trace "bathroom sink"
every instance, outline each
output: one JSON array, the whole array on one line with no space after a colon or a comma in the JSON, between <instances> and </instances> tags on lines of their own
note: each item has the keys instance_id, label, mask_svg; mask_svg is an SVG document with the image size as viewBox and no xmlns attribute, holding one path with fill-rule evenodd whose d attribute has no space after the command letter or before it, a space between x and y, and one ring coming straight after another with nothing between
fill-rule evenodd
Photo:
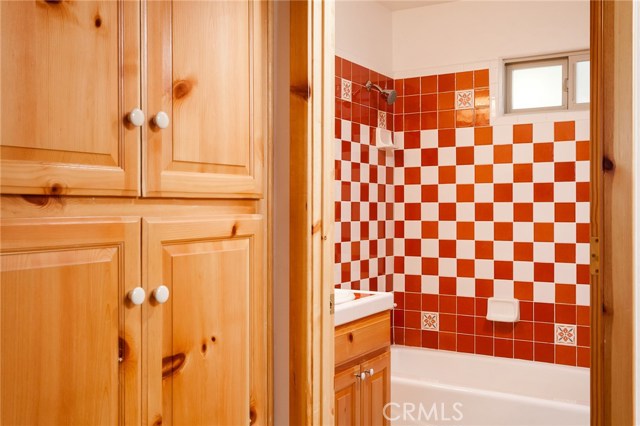
<instances>
[{"instance_id":1,"label":"bathroom sink","mask_svg":"<svg viewBox=\"0 0 640 426\"><path fill-rule=\"evenodd\" d=\"M394 305L392 292L381 292L339 289L335 289L335 313L334 322L335 326L341 325L383 311L392 309Z\"/></svg>"}]
</instances>

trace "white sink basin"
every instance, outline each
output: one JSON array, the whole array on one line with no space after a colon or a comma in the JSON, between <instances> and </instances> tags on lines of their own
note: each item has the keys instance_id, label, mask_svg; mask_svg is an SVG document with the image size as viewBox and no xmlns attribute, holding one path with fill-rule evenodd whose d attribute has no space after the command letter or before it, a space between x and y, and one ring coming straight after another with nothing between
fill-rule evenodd
<instances>
[{"instance_id":1,"label":"white sink basin","mask_svg":"<svg viewBox=\"0 0 640 426\"><path fill-rule=\"evenodd\" d=\"M392 292L380 292L339 289L335 289L335 313L334 320L335 326L341 325L382 311L393 309L394 304Z\"/></svg>"}]
</instances>

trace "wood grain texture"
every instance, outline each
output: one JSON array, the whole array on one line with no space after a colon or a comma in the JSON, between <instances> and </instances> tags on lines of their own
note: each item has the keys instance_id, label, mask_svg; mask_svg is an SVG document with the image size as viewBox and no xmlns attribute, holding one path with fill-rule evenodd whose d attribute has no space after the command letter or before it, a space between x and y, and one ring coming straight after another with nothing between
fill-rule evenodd
<instances>
[{"instance_id":1,"label":"wood grain texture","mask_svg":"<svg viewBox=\"0 0 640 426\"><path fill-rule=\"evenodd\" d=\"M271 88L267 86L268 70L271 64L268 48L268 1L244 0L229 2L147 2L146 9L148 34L147 101L150 118L162 110L169 115L170 123L166 129L159 129L152 124L146 132L148 143L143 152L144 162L143 193L148 196L177 197L241 197L258 198L263 196L264 175L264 153L268 130L268 105Z\"/></svg>"},{"instance_id":2,"label":"wood grain texture","mask_svg":"<svg viewBox=\"0 0 640 426\"><path fill-rule=\"evenodd\" d=\"M140 34L139 3L126 1L98 1L50 3L36 1L32 2L2 2L0 17L2 69L1 76L3 91L0 108L3 119L0 135L2 193L98 195L134 195L138 194L140 131L126 122L125 116L132 109L140 106Z\"/></svg>"},{"instance_id":3,"label":"wood grain texture","mask_svg":"<svg viewBox=\"0 0 640 426\"><path fill-rule=\"evenodd\" d=\"M360 365L355 365L350 368L336 374L334 379L335 387L335 426L360 426L362 423L362 407L361 409L362 397L361 388L362 384L359 377L360 371Z\"/></svg>"},{"instance_id":4,"label":"wood grain texture","mask_svg":"<svg viewBox=\"0 0 640 426\"><path fill-rule=\"evenodd\" d=\"M106 218L97 219L68 219L2 220L2 242L0 300L1 361L0 398L2 424L139 424L141 420L141 308L126 302L126 293L140 284L139 241L140 224L137 218Z\"/></svg>"},{"instance_id":5,"label":"wood grain texture","mask_svg":"<svg viewBox=\"0 0 640 426\"><path fill-rule=\"evenodd\" d=\"M336 327L335 332L335 364L338 369L342 364L347 364L364 355L382 348L389 347L390 343L390 329L391 327L389 310L371 316Z\"/></svg>"},{"instance_id":6,"label":"wood grain texture","mask_svg":"<svg viewBox=\"0 0 640 426\"><path fill-rule=\"evenodd\" d=\"M363 382L362 391L362 425L381 426L388 426L390 423L388 419L390 413L385 414L386 405L391 401L390 380L391 375L390 352L387 351L382 354L361 364L361 370L367 374L366 378ZM368 373L373 369L373 374Z\"/></svg>"}]
</instances>

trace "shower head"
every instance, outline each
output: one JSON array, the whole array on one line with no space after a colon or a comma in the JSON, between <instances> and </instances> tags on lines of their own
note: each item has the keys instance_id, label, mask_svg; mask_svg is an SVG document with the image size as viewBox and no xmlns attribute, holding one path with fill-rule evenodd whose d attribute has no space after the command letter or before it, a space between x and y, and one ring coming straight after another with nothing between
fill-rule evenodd
<instances>
[{"instance_id":1,"label":"shower head","mask_svg":"<svg viewBox=\"0 0 640 426\"><path fill-rule=\"evenodd\" d=\"M368 81L365 86L365 87L369 92L373 89L377 90L386 100L389 105L393 104L397 98L397 94L395 90L388 90L382 89L379 85L375 84L370 81Z\"/></svg>"}]
</instances>

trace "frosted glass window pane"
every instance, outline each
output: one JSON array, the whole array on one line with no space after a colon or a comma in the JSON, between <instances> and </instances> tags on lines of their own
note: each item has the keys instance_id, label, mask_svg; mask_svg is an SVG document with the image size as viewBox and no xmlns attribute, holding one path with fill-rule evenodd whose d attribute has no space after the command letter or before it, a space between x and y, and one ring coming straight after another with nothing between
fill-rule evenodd
<instances>
[{"instance_id":1,"label":"frosted glass window pane","mask_svg":"<svg viewBox=\"0 0 640 426\"><path fill-rule=\"evenodd\" d=\"M512 110L533 108L554 107L563 105L563 69L562 65L546 66L533 68L513 69L511 83L512 93Z\"/></svg>"},{"instance_id":2,"label":"frosted glass window pane","mask_svg":"<svg viewBox=\"0 0 640 426\"><path fill-rule=\"evenodd\" d=\"M590 61L581 61L576 63L576 67L575 71L576 79L575 83L576 95L576 103L590 103Z\"/></svg>"}]
</instances>

